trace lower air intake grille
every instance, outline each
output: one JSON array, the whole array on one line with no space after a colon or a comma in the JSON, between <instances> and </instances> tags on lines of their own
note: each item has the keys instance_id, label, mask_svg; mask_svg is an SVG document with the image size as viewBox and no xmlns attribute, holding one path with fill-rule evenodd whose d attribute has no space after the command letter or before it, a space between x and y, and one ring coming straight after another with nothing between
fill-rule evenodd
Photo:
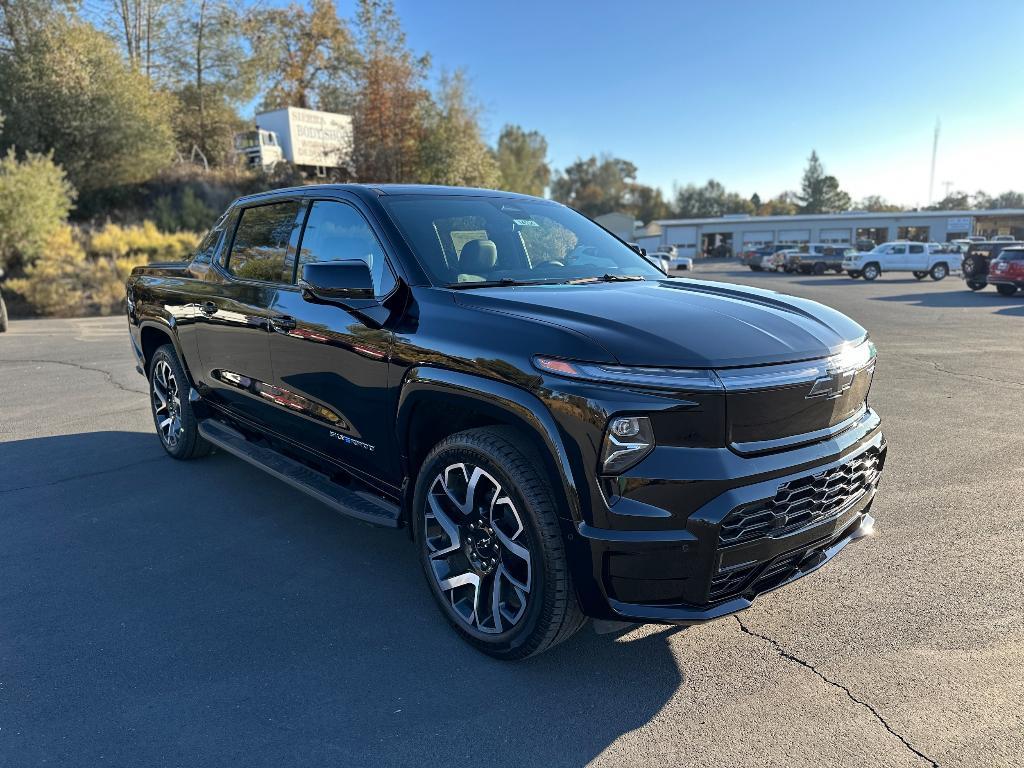
<instances>
[{"instance_id":1,"label":"lower air intake grille","mask_svg":"<svg viewBox=\"0 0 1024 768\"><path fill-rule=\"evenodd\" d=\"M860 498L876 480L879 473L879 450L872 448L858 455L848 462L831 468L817 474L804 476L780 485L774 498L735 509L725 517L720 527L719 546L724 547L768 536L780 536L796 531L808 525L818 523L836 516L850 504Z\"/></svg>"}]
</instances>

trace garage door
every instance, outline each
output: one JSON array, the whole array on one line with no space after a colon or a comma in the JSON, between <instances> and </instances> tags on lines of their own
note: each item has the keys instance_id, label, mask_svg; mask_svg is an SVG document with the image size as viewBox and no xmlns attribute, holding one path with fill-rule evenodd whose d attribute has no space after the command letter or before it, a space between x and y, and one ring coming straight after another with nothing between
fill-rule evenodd
<instances>
[{"instance_id":1,"label":"garage door","mask_svg":"<svg viewBox=\"0 0 1024 768\"><path fill-rule=\"evenodd\" d=\"M754 248L773 243L774 241L774 233L771 231L754 231L752 232L744 232L742 235L742 243L745 248L750 247Z\"/></svg>"},{"instance_id":2,"label":"garage door","mask_svg":"<svg viewBox=\"0 0 1024 768\"><path fill-rule=\"evenodd\" d=\"M851 229L822 229L820 232L820 242L824 243L839 244L849 244L851 241Z\"/></svg>"},{"instance_id":3,"label":"garage door","mask_svg":"<svg viewBox=\"0 0 1024 768\"><path fill-rule=\"evenodd\" d=\"M697 236L697 228L694 226L667 226L664 230L662 239L665 244L677 246L678 256L693 256L696 254Z\"/></svg>"},{"instance_id":4,"label":"garage door","mask_svg":"<svg viewBox=\"0 0 1024 768\"><path fill-rule=\"evenodd\" d=\"M810 230L797 230L779 230L777 234L777 238L776 242L782 244L802 244L810 242Z\"/></svg>"}]
</instances>

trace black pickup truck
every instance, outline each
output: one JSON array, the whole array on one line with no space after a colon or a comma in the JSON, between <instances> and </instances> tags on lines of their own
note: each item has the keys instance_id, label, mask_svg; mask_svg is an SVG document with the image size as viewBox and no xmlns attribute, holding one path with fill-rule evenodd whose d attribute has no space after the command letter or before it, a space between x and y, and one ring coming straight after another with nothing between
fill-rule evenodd
<instances>
[{"instance_id":1,"label":"black pickup truck","mask_svg":"<svg viewBox=\"0 0 1024 768\"><path fill-rule=\"evenodd\" d=\"M178 460L199 457L215 449L236 455L350 517L411 531L429 589L452 626L473 645L498 658L523 658L569 638L591 616L609 629L625 622L697 623L743 610L758 596L815 570L872 527L870 509L887 452L878 417L867 403L876 353L863 328L842 314L811 301L720 283L670 278L592 221L552 201L493 191L413 186L325 185L275 191L236 200L206 236L190 263L138 267L126 283L130 337L140 372L148 377L155 426L166 452Z\"/></svg>"}]
</instances>

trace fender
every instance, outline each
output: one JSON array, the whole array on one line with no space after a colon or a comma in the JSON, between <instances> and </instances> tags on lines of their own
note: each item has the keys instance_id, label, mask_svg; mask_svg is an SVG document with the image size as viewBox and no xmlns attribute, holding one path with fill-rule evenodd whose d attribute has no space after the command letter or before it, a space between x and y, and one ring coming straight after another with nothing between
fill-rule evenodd
<instances>
[{"instance_id":1,"label":"fender","mask_svg":"<svg viewBox=\"0 0 1024 768\"><path fill-rule=\"evenodd\" d=\"M399 397L397 412L397 435L403 454L403 464L407 463L404 446L408 445L411 417L417 404L442 394L447 400L453 397L472 400L476 409L494 414L529 430L541 437L547 449L548 457L558 475L571 519L581 521L580 494L558 426L550 412L536 395L510 384L471 374L423 366L410 369L405 378Z\"/></svg>"}]
</instances>

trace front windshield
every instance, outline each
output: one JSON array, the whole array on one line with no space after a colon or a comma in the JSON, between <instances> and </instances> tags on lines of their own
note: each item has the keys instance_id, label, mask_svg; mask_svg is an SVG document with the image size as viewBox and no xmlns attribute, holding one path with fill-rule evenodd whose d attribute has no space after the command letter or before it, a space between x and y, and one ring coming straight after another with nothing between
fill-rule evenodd
<instances>
[{"instance_id":1,"label":"front windshield","mask_svg":"<svg viewBox=\"0 0 1024 768\"><path fill-rule=\"evenodd\" d=\"M382 202L434 284L471 288L474 283L564 282L575 280L635 277L655 279L665 276L638 253L583 216L561 205L544 201L503 198L422 195L383 197Z\"/></svg>"}]
</instances>

